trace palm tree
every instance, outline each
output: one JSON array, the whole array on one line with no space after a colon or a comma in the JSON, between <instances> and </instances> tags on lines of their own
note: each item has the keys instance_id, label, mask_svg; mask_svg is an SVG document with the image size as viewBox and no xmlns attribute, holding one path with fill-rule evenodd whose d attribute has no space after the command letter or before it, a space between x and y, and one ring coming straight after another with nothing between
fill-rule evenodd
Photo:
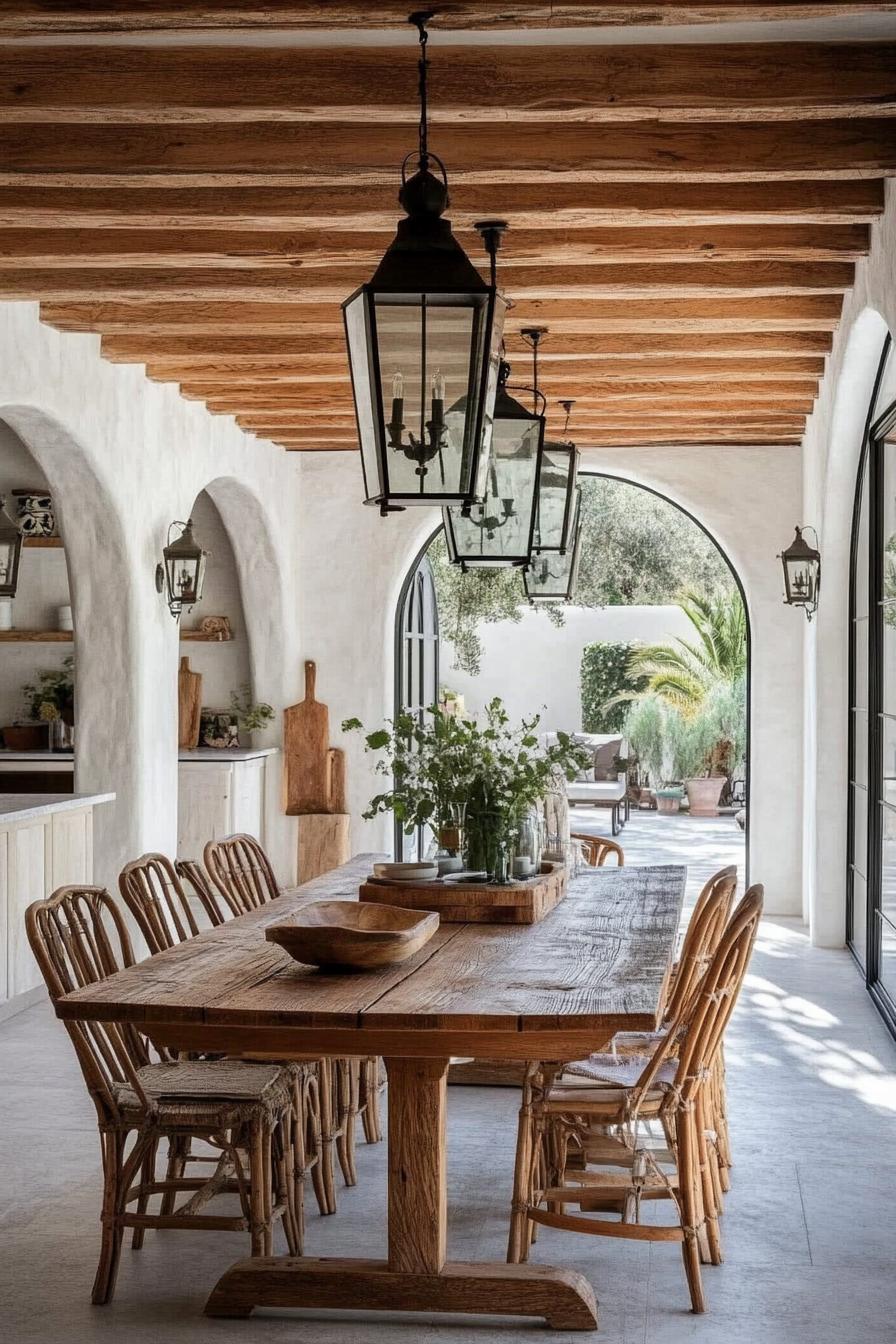
<instances>
[{"instance_id":1,"label":"palm tree","mask_svg":"<svg viewBox=\"0 0 896 1344\"><path fill-rule=\"evenodd\" d=\"M647 678L646 694L654 693L687 716L696 712L702 707L711 691L721 683L733 686L745 679L747 668L746 613L737 589L706 595L693 590L685 590L678 603L693 626L696 638L692 641L676 637L674 644L646 646L633 652L629 666L631 677Z\"/></svg>"}]
</instances>

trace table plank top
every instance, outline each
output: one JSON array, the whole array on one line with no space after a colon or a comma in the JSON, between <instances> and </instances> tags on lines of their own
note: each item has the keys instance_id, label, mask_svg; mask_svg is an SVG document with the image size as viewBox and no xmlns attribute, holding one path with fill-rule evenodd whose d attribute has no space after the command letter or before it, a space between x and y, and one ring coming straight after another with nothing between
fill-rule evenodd
<instances>
[{"instance_id":1,"label":"table plank top","mask_svg":"<svg viewBox=\"0 0 896 1344\"><path fill-rule=\"evenodd\" d=\"M579 1028L647 1030L654 1025L676 941L686 877L684 866L658 865L587 870L572 880L567 897L540 923L529 926L443 924L417 956L397 966L371 972L334 974L297 964L280 947L265 940L263 929L311 900L353 899L375 856L361 855L333 872L284 893L278 900L148 959L100 983L73 992L56 1003L59 1017L154 1024L317 1029L355 1029L439 1032L487 1030L521 1032Z\"/></svg>"}]
</instances>

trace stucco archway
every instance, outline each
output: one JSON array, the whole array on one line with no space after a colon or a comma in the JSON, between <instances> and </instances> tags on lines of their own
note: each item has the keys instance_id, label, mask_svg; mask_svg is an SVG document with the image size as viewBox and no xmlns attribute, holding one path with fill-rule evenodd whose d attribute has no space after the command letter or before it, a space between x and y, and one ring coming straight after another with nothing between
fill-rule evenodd
<instances>
[{"instance_id":1,"label":"stucco archway","mask_svg":"<svg viewBox=\"0 0 896 1344\"><path fill-rule=\"evenodd\" d=\"M0 406L0 417L21 439L48 481L65 541L74 629L74 649L77 671L77 749L75 759L75 789L79 792L116 792L116 801L107 807L95 841L94 866L98 882L112 881L120 868L137 850L145 816L152 808L135 745L145 730L145 700L141 694L138 649L139 629L135 588L135 570L113 496L93 468L87 451L62 424L35 406L11 404Z\"/></svg>"}]
</instances>

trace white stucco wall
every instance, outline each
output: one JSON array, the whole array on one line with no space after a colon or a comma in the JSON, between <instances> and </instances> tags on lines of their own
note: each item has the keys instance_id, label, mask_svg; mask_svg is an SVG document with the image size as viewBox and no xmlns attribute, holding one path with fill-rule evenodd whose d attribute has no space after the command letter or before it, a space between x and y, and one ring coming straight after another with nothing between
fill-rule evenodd
<instances>
[{"instance_id":1,"label":"white stucco wall","mask_svg":"<svg viewBox=\"0 0 896 1344\"><path fill-rule=\"evenodd\" d=\"M176 711L177 627L154 588L154 571L171 519L185 518L198 493L207 487L230 533L240 575L255 693L279 710L297 694L299 645L294 602L287 606L285 592L296 584L295 537L299 473L296 457L244 435L229 417L211 417L201 405L183 400L174 386L149 383L141 366L113 365L101 359L96 335L62 334L40 323L36 303L0 304L0 416L28 446L57 500L70 575L78 678L78 744L75 786L82 791L115 791L119 799L99 813L96 830L97 879L112 884L122 863L147 849L175 851L177 806ZM281 815L278 771L271 772L266 833L279 870L285 878L294 871L295 823Z\"/></svg>"},{"instance_id":2,"label":"white stucco wall","mask_svg":"<svg viewBox=\"0 0 896 1344\"><path fill-rule=\"evenodd\" d=\"M804 442L804 520L818 529L822 559L821 598L816 620L803 630L807 693L805 708L804 817L803 911L815 942L827 946L842 946L845 934L845 905L848 713L848 596L850 542L856 473L870 397L886 331L896 334L896 190L888 181L884 216L871 228L871 254L857 265L855 287L846 297L841 321ZM896 365L891 361L889 386L884 392L883 403L896 397Z\"/></svg>"},{"instance_id":3,"label":"white stucco wall","mask_svg":"<svg viewBox=\"0 0 896 1344\"><path fill-rule=\"evenodd\" d=\"M609 606L601 609L572 607L565 610L565 625L555 627L543 611L523 609L520 624L504 621L480 627L483 649L479 673L474 676L453 667L453 648L443 641L440 666L441 684L463 694L468 711L478 712L495 696L501 697L514 720L540 711L546 729L578 732L581 728L580 666L585 646L596 641L626 643L664 643L693 633L693 628L681 609L675 606Z\"/></svg>"}]
</instances>

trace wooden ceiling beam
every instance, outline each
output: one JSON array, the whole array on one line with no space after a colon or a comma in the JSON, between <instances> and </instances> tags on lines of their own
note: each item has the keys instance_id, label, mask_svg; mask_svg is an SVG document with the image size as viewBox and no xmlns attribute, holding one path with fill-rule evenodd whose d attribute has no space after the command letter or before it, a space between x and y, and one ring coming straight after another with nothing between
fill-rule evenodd
<instances>
[{"instance_id":1,"label":"wooden ceiling beam","mask_svg":"<svg viewBox=\"0 0 896 1344\"><path fill-rule=\"evenodd\" d=\"M896 48L891 43L809 43L531 46L443 46L430 71L432 125L501 119L502 123L658 121L798 120L881 114L896 106ZM108 47L98 61L95 46L0 47L0 121L140 124L174 122L347 122L415 125L419 116L416 64L409 40L395 46L316 48L312 59L296 47L254 46Z\"/></svg>"},{"instance_id":2,"label":"wooden ceiling beam","mask_svg":"<svg viewBox=\"0 0 896 1344\"><path fill-rule=\"evenodd\" d=\"M712 184L668 182L659 194L649 183L553 183L548 196L541 188L524 183L480 185L456 182L451 178L451 217L456 231L471 230L475 221L491 214L511 220L511 229L554 231L611 227L635 227L860 223L875 220L883 211L884 191L881 179ZM394 230L398 211L394 183L358 191L353 186L283 187L147 187L65 188L35 184L24 194L18 186L0 186L0 227L82 228L170 228L228 230L326 230L331 234Z\"/></svg>"},{"instance_id":3,"label":"wooden ceiling beam","mask_svg":"<svg viewBox=\"0 0 896 1344\"><path fill-rule=\"evenodd\" d=\"M687 412L689 406L702 404L705 410L725 413L733 406L762 411L774 408L773 414L798 415L811 413L814 397L802 388L795 392L771 391L768 386L723 388L710 384L679 384L674 387L661 383L631 384L628 392L596 385L593 390L577 399L576 415L584 415L590 411L599 414L608 408L624 404L634 413L651 411L662 405ZM215 413L241 415L254 411L289 409L301 414L316 407L322 410L330 409L336 414L352 411L350 393L340 402L334 398L321 401L293 394L261 394L256 391L235 389L222 394L222 388L194 385L181 391L187 399L203 401Z\"/></svg>"},{"instance_id":4,"label":"wooden ceiling beam","mask_svg":"<svg viewBox=\"0 0 896 1344\"><path fill-rule=\"evenodd\" d=\"M178 268L174 267L14 268L0 266L0 299L42 299L56 302L155 298L189 302L208 300L235 301L267 298L314 304L339 305L368 276L364 271L338 267L327 271L306 271L286 266L261 269ZM535 305L547 299L573 302L614 297L696 297L843 294L855 281L852 263L824 262L684 263L676 264L572 267L564 269L520 268L513 273L512 297L521 307L525 301L527 322L536 319ZM338 308L331 308L329 321L338 320Z\"/></svg>"},{"instance_id":5,"label":"wooden ceiling beam","mask_svg":"<svg viewBox=\"0 0 896 1344\"><path fill-rule=\"evenodd\" d=\"M392 234L328 234L324 232L234 232L207 230L0 229L0 264L7 267L163 266L263 268L279 264L297 265L326 274L327 269L354 266L373 272L389 242ZM868 254L870 243L869 225L785 226L721 226L712 229L662 228L560 230L554 235L525 230L509 232L501 253L502 280L510 291L519 267L561 267L637 263L660 264L724 261L855 261Z\"/></svg>"},{"instance_id":6,"label":"wooden ceiling beam","mask_svg":"<svg viewBox=\"0 0 896 1344\"><path fill-rule=\"evenodd\" d=\"M542 365L538 384L548 396L577 395L577 390L596 378L602 380L650 377L681 381L712 379L723 381L801 382L815 386L824 369L824 360L775 362L730 360L725 361L616 359L569 364ZM135 361L145 364L148 377L158 380L184 382L199 380L206 384L232 385L234 381L259 387L305 387L337 390L350 383L349 367L346 359L320 369L300 371L290 359L279 359L268 364L257 361L209 357L207 362L164 360ZM520 364L518 375L511 384L527 385L529 366ZM443 364L442 370L450 384L458 387L458 372Z\"/></svg>"},{"instance_id":7,"label":"wooden ceiling beam","mask_svg":"<svg viewBox=\"0 0 896 1344\"><path fill-rule=\"evenodd\" d=\"M796 340L786 340L772 332L764 338L753 336L747 341L726 335L702 337L653 337L646 341L637 333L611 337L565 338L559 350L550 350L549 332L539 352L539 366L561 375L621 358L657 362L712 362L716 364L742 365L746 358L751 366L771 373L782 367L801 372L823 372L824 340L814 351ZM101 353L112 362L189 361L214 366L219 360L246 359L286 360L295 372L318 371L323 375L347 369L345 342L339 338L270 336L262 338L195 336L155 336L136 331L131 335L103 335ZM520 340L508 339L506 344L515 374L529 367L529 353Z\"/></svg>"},{"instance_id":8,"label":"wooden ceiling beam","mask_svg":"<svg viewBox=\"0 0 896 1344\"><path fill-rule=\"evenodd\" d=\"M318 29L396 29L396 41L407 32L407 4L397 0L379 0L375 7L336 0L267 0L263 7L243 0L218 0L213 6L198 0L180 4L167 0L112 0L102 5L65 0L9 0L0 14L0 32L18 38L77 34L94 38L123 33L175 32L196 33ZM711 0L707 2L675 0L617 0L611 4L589 3L585 0L456 0L435 13L432 30L486 30L498 28L551 29L583 26L615 28L647 23L657 26L851 17L861 14L888 14L896 11L896 5L878 0L757 0Z\"/></svg>"},{"instance_id":9,"label":"wooden ceiling beam","mask_svg":"<svg viewBox=\"0 0 896 1344\"><path fill-rule=\"evenodd\" d=\"M638 333L650 338L643 348L669 350L711 349L716 333L725 333L725 351L763 349L826 352L841 312L842 297L818 295L668 299L660 295L650 299L559 301L529 301L524 314L511 309L504 327L511 350L523 349L517 330L535 320L549 324L549 337L542 346L546 359L562 349L574 355L624 348L614 343L622 332ZM309 349L333 354L345 350L344 329L338 312L331 306L255 300L181 303L149 298L141 300L58 303L46 300L41 307L42 320L64 329L159 340L159 351L168 339L216 341L213 347L225 352L262 353L258 343L281 339L296 354Z\"/></svg>"},{"instance_id":10,"label":"wooden ceiling beam","mask_svg":"<svg viewBox=\"0 0 896 1344\"><path fill-rule=\"evenodd\" d=\"M522 124L514 129L511 152L506 127L496 123L439 127L437 151L450 167L452 182L553 184L558 181L762 181L796 177L815 179L878 177L896 172L896 137L892 119L881 117L786 123L649 123L565 126L560 136L553 125ZM256 122L165 126L73 125L0 125L0 184L14 185L106 186L156 184L199 186L330 184L349 181L356 186L396 183L398 168L408 150L407 128L385 125L322 123L306 127Z\"/></svg>"}]
</instances>

